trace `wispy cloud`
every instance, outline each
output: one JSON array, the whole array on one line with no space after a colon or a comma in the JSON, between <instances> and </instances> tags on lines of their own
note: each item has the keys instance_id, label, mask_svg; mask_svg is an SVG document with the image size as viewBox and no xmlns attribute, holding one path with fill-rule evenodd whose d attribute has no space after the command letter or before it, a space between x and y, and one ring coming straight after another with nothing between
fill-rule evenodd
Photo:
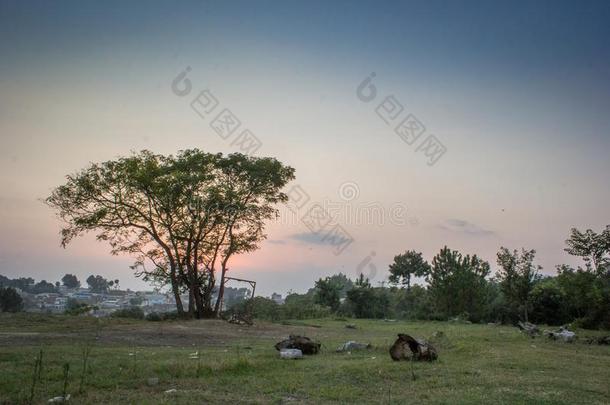
<instances>
[{"instance_id":1,"label":"wispy cloud","mask_svg":"<svg viewBox=\"0 0 610 405\"><path fill-rule=\"evenodd\" d=\"M322 236L318 233L306 232L302 233L299 233L289 236L290 239L309 244L322 245L326 243L322 240Z\"/></svg>"},{"instance_id":2,"label":"wispy cloud","mask_svg":"<svg viewBox=\"0 0 610 405\"><path fill-rule=\"evenodd\" d=\"M447 231L461 233L469 235L480 236L486 236L495 234L495 232L481 227L475 224L469 222L465 220L457 219L448 219L437 227Z\"/></svg>"},{"instance_id":3,"label":"wispy cloud","mask_svg":"<svg viewBox=\"0 0 610 405\"><path fill-rule=\"evenodd\" d=\"M285 240L269 239L271 240L267 240L267 242L273 244L282 245L286 244L286 242Z\"/></svg>"}]
</instances>

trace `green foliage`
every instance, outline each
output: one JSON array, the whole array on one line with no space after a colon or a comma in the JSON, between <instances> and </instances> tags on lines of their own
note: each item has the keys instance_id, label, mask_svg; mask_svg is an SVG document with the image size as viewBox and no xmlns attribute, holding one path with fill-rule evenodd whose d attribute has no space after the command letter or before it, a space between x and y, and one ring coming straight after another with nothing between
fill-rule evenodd
<instances>
[{"instance_id":1,"label":"green foliage","mask_svg":"<svg viewBox=\"0 0 610 405\"><path fill-rule=\"evenodd\" d=\"M353 288L354 284L346 275L340 272L329 277L329 280L333 283L340 286L340 297L345 298L349 290Z\"/></svg>"},{"instance_id":2,"label":"green foliage","mask_svg":"<svg viewBox=\"0 0 610 405\"><path fill-rule=\"evenodd\" d=\"M579 268L575 270L565 265L558 267L557 283L560 287L566 296L565 305L565 310L570 318L579 320L580 325L587 328L603 328L610 329L610 276L606 274L599 274Z\"/></svg>"},{"instance_id":3,"label":"green foliage","mask_svg":"<svg viewBox=\"0 0 610 405\"><path fill-rule=\"evenodd\" d=\"M148 321L158 322L163 321L163 317L162 314L155 312L151 312L145 316L145 319Z\"/></svg>"},{"instance_id":4,"label":"green foliage","mask_svg":"<svg viewBox=\"0 0 610 405\"><path fill-rule=\"evenodd\" d=\"M243 302L249 298L251 294L251 290L247 288L243 287L241 288L225 287L224 292L224 296L223 301L226 308L229 309L238 304Z\"/></svg>"},{"instance_id":5,"label":"green foliage","mask_svg":"<svg viewBox=\"0 0 610 405\"><path fill-rule=\"evenodd\" d=\"M21 290L26 292L30 292L30 287L34 285L35 281L33 278L26 278L10 279L0 274L0 287L10 287L17 288Z\"/></svg>"},{"instance_id":6,"label":"green foliage","mask_svg":"<svg viewBox=\"0 0 610 405\"><path fill-rule=\"evenodd\" d=\"M80 282L76 276L71 274L65 274L62 278L62 282L64 286L70 289L72 289L79 288L81 284L80 283Z\"/></svg>"},{"instance_id":7,"label":"green foliage","mask_svg":"<svg viewBox=\"0 0 610 405\"><path fill-rule=\"evenodd\" d=\"M24 277L16 279L10 279L4 276L0 275L0 287L12 287L23 291L31 294L50 293L57 293L57 285L43 280L37 283L36 284L34 279L29 277L26 278Z\"/></svg>"},{"instance_id":8,"label":"green foliage","mask_svg":"<svg viewBox=\"0 0 610 405\"><path fill-rule=\"evenodd\" d=\"M431 310L434 306L429 293L427 289L419 285L414 285L408 290L394 288L389 290L392 313L392 317L403 319L436 319L435 314Z\"/></svg>"},{"instance_id":9,"label":"green foliage","mask_svg":"<svg viewBox=\"0 0 610 405\"><path fill-rule=\"evenodd\" d=\"M88 304L80 302L77 300L72 298L68 298L66 307L65 314L75 316L87 313L98 308Z\"/></svg>"},{"instance_id":10,"label":"green foliage","mask_svg":"<svg viewBox=\"0 0 610 405\"><path fill-rule=\"evenodd\" d=\"M90 275L86 280L87 283L91 292L96 293L104 293L108 292L109 286L109 281L103 277L99 275Z\"/></svg>"},{"instance_id":11,"label":"green foliage","mask_svg":"<svg viewBox=\"0 0 610 405\"><path fill-rule=\"evenodd\" d=\"M564 250L572 255L578 256L583 258L586 264L587 269L593 269L596 273L601 274L605 273L610 275L610 225L607 225L605 229L599 234L588 228L584 233L575 228L571 229L570 237L565 241L568 247Z\"/></svg>"},{"instance_id":12,"label":"green foliage","mask_svg":"<svg viewBox=\"0 0 610 405\"><path fill-rule=\"evenodd\" d=\"M424 260L421 253L411 250L412 251L407 251L394 257L394 262L389 267L390 274L389 279L390 283L397 285L401 285L405 286L409 289L411 285L411 277L425 277L430 271L430 266L427 261Z\"/></svg>"},{"instance_id":13,"label":"green foliage","mask_svg":"<svg viewBox=\"0 0 610 405\"><path fill-rule=\"evenodd\" d=\"M512 323L518 318L518 310L509 305L503 293L499 283L493 280L489 280L486 289L487 296L486 315L484 320L488 322L498 322L503 324Z\"/></svg>"},{"instance_id":14,"label":"green foliage","mask_svg":"<svg viewBox=\"0 0 610 405\"><path fill-rule=\"evenodd\" d=\"M177 155L158 155L147 150L114 160L93 164L68 178L65 184L55 188L45 202L56 210L66 225L61 232L63 246L84 233L95 232L98 240L107 241L113 254L127 253L136 256L132 268L145 280L171 286L179 313L184 311L179 294L186 289L192 296L199 317L218 313L224 292L221 287L215 305L211 303L212 293L228 268L229 259L234 255L254 251L265 237L264 224L279 214L275 204L287 201L288 196L280 190L294 177L294 170L272 158L247 156L239 153L227 155L206 153L196 149L180 151ZM92 280L95 291L102 292L107 290L107 284Z\"/></svg>"},{"instance_id":15,"label":"green foliage","mask_svg":"<svg viewBox=\"0 0 610 405\"><path fill-rule=\"evenodd\" d=\"M14 288L10 287L0 287L0 312L20 312L23 308L23 301L21 297Z\"/></svg>"},{"instance_id":16,"label":"green foliage","mask_svg":"<svg viewBox=\"0 0 610 405\"><path fill-rule=\"evenodd\" d=\"M254 318L275 321L282 319L282 316L280 306L274 301L270 299L262 297L255 297L235 306L233 311L238 312L247 313L248 308Z\"/></svg>"},{"instance_id":17,"label":"green foliage","mask_svg":"<svg viewBox=\"0 0 610 405\"><path fill-rule=\"evenodd\" d=\"M152 312L146 315L145 318L147 321L156 322L164 321L177 320L181 318L179 315L176 311L172 311L170 312Z\"/></svg>"},{"instance_id":18,"label":"green foliage","mask_svg":"<svg viewBox=\"0 0 610 405\"><path fill-rule=\"evenodd\" d=\"M347 299L349 307L353 313L354 316L358 318L386 318L389 313L390 297L386 288L374 288L366 284L356 286L356 287L347 292Z\"/></svg>"},{"instance_id":19,"label":"green foliage","mask_svg":"<svg viewBox=\"0 0 610 405\"><path fill-rule=\"evenodd\" d=\"M489 264L475 255L463 255L457 251L452 251L445 246L433 259L432 267L427 279L429 283L429 290L437 312L448 317L458 315L466 312L470 314L471 321L476 322L483 320L486 312L487 290L487 283L486 278L490 272Z\"/></svg>"},{"instance_id":20,"label":"green foliage","mask_svg":"<svg viewBox=\"0 0 610 405\"><path fill-rule=\"evenodd\" d=\"M551 325L562 325L574 319L569 316L567 305L567 297L557 278L548 277L536 284L532 290L530 299L532 307L532 322L545 323Z\"/></svg>"},{"instance_id":21,"label":"green foliage","mask_svg":"<svg viewBox=\"0 0 610 405\"><path fill-rule=\"evenodd\" d=\"M528 250L522 249L520 255L517 250L511 251L502 246L497 254L497 262L500 267L497 276L500 281L500 286L508 305L517 312L522 312L524 316L524 320L528 322L528 314L530 307L530 302L529 297L533 287L540 277L538 272L543 268L532 263L535 257L535 250Z\"/></svg>"},{"instance_id":22,"label":"green foliage","mask_svg":"<svg viewBox=\"0 0 610 405\"><path fill-rule=\"evenodd\" d=\"M282 319L306 319L321 318L332 315L329 307L316 304L312 293L304 294L293 294L288 295L285 300L284 304L280 307L282 311L281 314Z\"/></svg>"},{"instance_id":23,"label":"green foliage","mask_svg":"<svg viewBox=\"0 0 610 405\"><path fill-rule=\"evenodd\" d=\"M48 282L45 280L41 280L40 282L33 285L28 291L34 294L49 293L53 293L57 292L57 290L56 286L52 283Z\"/></svg>"},{"instance_id":24,"label":"green foliage","mask_svg":"<svg viewBox=\"0 0 610 405\"><path fill-rule=\"evenodd\" d=\"M256 297L237 304L227 311L227 314L251 314L255 319L277 321L291 319L309 319L326 317L332 314L330 308L315 303L313 293L303 294L293 294L288 295L285 300L284 304L280 305L268 298L260 297Z\"/></svg>"},{"instance_id":25,"label":"green foliage","mask_svg":"<svg viewBox=\"0 0 610 405\"><path fill-rule=\"evenodd\" d=\"M145 318L144 313L142 309L138 307L129 307L131 308L126 308L117 310L111 313L111 317L120 318L143 319Z\"/></svg>"},{"instance_id":26,"label":"green foliage","mask_svg":"<svg viewBox=\"0 0 610 405\"><path fill-rule=\"evenodd\" d=\"M315 284L315 291L314 295L315 299L315 303L325 306L329 307L332 311L336 311L339 307L340 303L341 293L342 286L338 283L334 281L331 277L327 277L324 279L319 279Z\"/></svg>"}]
</instances>

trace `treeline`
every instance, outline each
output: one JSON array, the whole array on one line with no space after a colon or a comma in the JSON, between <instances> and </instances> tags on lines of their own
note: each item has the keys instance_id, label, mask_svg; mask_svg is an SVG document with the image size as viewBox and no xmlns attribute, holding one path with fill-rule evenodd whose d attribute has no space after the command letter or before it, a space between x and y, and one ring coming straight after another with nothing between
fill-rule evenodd
<instances>
[{"instance_id":1,"label":"treeline","mask_svg":"<svg viewBox=\"0 0 610 405\"><path fill-rule=\"evenodd\" d=\"M313 318L331 315L362 318L389 318L431 320L446 320L454 318L464 321L514 323L520 320L557 325L574 322L580 327L610 329L610 226L598 234L590 230L583 232L572 229L565 251L584 259L584 267L573 268L567 265L559 265L555 276L541 276L541 267L535 264L535 250L512 250L502 247L497 254L498 271L492 276L489 263L475 255L465 255L444 246L429 264L419 252L407 251L396 256L389 270L389 286L373 286L362 275L355 282L340 274L318 280L306 294L289 294L283 305L262 297L237 305L233 311L251 311L255 317L272 320ZM416 276L426 281L425 285L413 285L412 281Z\"/></svg>"},{"instance_id":2,"label":"treeline","mask_svg":"<svg viewBox=\"0 0 610 405\"><path fill-rule=\"evenodd\" d=\"M21 289L21 291L32 294L51 293L57 293L62 285L69 289L81 288L81 283L75 274L65 274L60 281L50 282L43 280L36 282L32 277L23 277L12 279L0 274L0 287ZM94 293L105 293L114 288L119 289L119 279L108 280L99 275L90 275L86 280L87 286L90 291Z\"/></svg>"}]
</instances>

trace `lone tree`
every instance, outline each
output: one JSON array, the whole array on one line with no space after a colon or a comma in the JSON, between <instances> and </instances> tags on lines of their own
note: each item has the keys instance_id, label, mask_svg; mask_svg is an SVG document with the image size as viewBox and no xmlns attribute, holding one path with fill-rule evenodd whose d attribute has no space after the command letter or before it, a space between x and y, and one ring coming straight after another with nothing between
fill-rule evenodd
<instances>
[{"instance_id":1,"label":"lone tree","mask_svg":"<svg viewBox=\"0 0 610 405\"><path fill-rule=\"evenodd\" d=\"M67 178L67 183L55 189L46 203L56 209L66 224L61 232L61 242L64 247L75 237L90 231L96 232L98 240L107 241L113 254L127 253L136 257L133 268L138 276L158 284L170 286L175 299L178 313L183 315L185 311L180 295L186 291L189 295L189 314L201 317L218 314L224 291L224 279L230 259L234 255L255 250L266 236L264 232L264 222L277 216L278 212L274 204L287 201L287 195L280 190L294 177L294 170L272 158L259 158L236 154L225 156L193 149L166 156L145 151L112 161L95 164ZM218 292L216 303L212 303L212 293L217 286Z\"/></svg>"},{"instance_id":2,"label":"lone tree","mask_svg":"<svg viewBox=\"0 0 610 405\"><path fill-rule=\"evenodd\" d=\"M520 255L517 250L510 251L502 246L497 254L497 262L500 267L498 274L501 289L508 302L515 307L523 309L524 320L528 322L528 315L531 304L530 301L530 295L536 282L540 279L539 271L543 268L533 264L536 251L522 249Z\"/></svg>"},{"instance_id":3,"label":"lone tree","mask_svg":"<svg viewBox=\"0 0 610 405\"><path fill-rule=\"evenodd\" d=\"M407 251L394 257L394 262L389 267L390 274L389 279L390 283L396 284L401 284L410 290L412 277L422 277L427 275L430 270L430 265L423 258L421 253L411 250L412 251Z\"/></svg>"}]
</instances>

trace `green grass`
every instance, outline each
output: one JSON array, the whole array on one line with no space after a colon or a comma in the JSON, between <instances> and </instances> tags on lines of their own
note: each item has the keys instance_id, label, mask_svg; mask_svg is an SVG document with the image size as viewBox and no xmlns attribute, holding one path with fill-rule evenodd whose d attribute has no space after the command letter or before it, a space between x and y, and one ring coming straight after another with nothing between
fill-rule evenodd
<instances>
[{"instance_id":1,"label":"green grass","mask_svg":"<svg viewBox=\"0 0 610 405\"><path fill-rule=\"evenodd\" d=\"M174 404L207 403L433 403L450 404L473 403L600 404L610 402L610 347L581 344L568 344L524 337L513 327L435 322L386 322L374 320L353 320L341 321L326 319L278 324L259 322L253 327L238 326L219 321L179 321L164 323L111 319L99 321L89 318L4 315L0 317L0 403L27 403L37 354L42 346L44 351L41 379L37 384L34 403L43 403L62 392L64 363L70 363L70 379L67 392L72 395L71 403L170 403ZM399 331L426 338L436 331L443 331L446 337L439 342L439 361L432 363L413 363L416 381L411 378L411 363L391 361L387 351ZM272 344L288 333L304 334L323 342L323 353L301 360L280 360ZM336 347L348 340L373 343L375 349L349 354L335 352ZM83 392L78 392L82 370L82 349L88 341L92 346ZM147 380L154 377L159 379L158 385L148 386ZM345 323L356 323L357 329L345 329ZM200 355L198 359L188 358L196 350ZM163 393L170 389L178 390L170 394ZM595 333L578 331L586 336Z\"/></svg>"}]
</instances>

